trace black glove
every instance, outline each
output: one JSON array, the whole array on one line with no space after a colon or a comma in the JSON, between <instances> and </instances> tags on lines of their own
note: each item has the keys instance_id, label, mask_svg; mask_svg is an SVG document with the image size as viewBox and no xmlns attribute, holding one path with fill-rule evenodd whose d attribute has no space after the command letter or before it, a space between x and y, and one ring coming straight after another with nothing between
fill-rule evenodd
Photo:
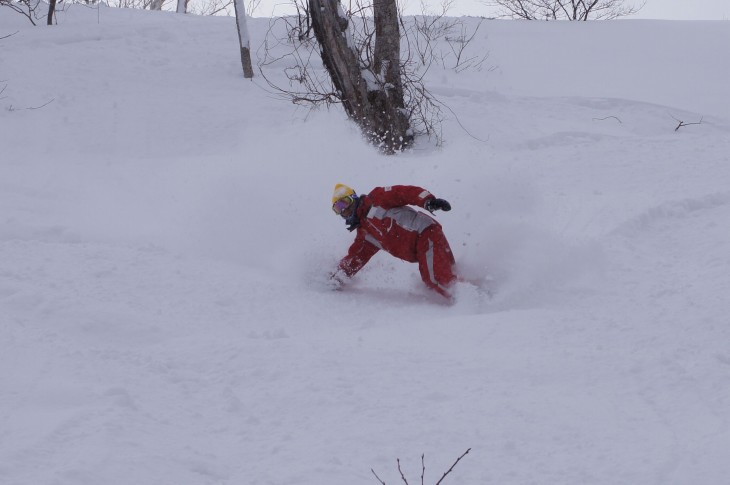
<instances>
[{"instance_id":1,"label":"black glove","mask_svg":"<svg viewBox=\"0 0 730 485\"><path fill-rule=\"evenodd\" d=\"M443 199L438 198L434 198L427 201L424 207L427 210L432 213L436 210L451 211L451 206L449 202Z\"/></svg>"}]
</instances>

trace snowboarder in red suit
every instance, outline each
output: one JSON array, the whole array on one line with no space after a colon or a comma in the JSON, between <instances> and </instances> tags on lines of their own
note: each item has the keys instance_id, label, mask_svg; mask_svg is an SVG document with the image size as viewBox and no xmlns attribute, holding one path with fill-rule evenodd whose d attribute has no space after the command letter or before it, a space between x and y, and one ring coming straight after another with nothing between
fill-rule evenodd
<instances>
[{"instance_id":1,"label":"snowboarder in red suit","mask_svg":"<svg viewBox=\"0 0 730 485\"><path fill-rule=\"evenodd\" d=\"M451 298L450 289L456 278L454 270L455 260L441 226L433 217L409 206L421 207L432 213L436 210L450 211L451 207L447 201L436 197L422 187L401 185L374 188L369 194L358 196L352 188L337 183L332 200L334 212L345 219L348 230L356 230L356 237L347 254L340 262L337 270L331 277L340 285L345 279L341 276L353 277L381 249L400 259L418 264L422 279L426 285L447 298Z\"/></svg>"}]
</instances>

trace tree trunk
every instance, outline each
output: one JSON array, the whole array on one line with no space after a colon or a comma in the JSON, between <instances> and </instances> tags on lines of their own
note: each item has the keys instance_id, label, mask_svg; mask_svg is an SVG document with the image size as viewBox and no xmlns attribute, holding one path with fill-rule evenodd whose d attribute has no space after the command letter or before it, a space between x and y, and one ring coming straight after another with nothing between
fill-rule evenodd
<instances>
[{"instance_id":1,"label":"tree trunk","mask_svg":"<svg viewBox=\"0 0 730 485\"><path fill-rule=\"evenodd\" d=\"M407 115L404 109L403 92L400 74L400 37L395 0L376 0L374 7L376 34L374 53L374 62L372 66L362 66L358 55L353 46L353 37L348 25L348 21L341 9L338 0L309 0L309 10L312 16L312 26L321 49L322 59L349 117L359 125L367 139L386 153L392 153L402 150L412 142Z\"/></svg>"},{"instance_id":2,"label":"tree trunk","mask_svg":"<svg viewBox=\"0 0 730 485\"><path fill-rule=\"evenodd\" d=\"M50 0L47 18L47 25L50 25L49 26L53 24L53 15L55 11L57 0Z\"/></svg>"},{"instance_id":3,"label":"tree trunk","mask_svg":"<svg viewBox=\"0 0 730 485\"><path fill-rule=\"evenodd\" d=\"M409 122L404 106L403 87L401 77L400 52L400 35L396 0L374 0L374 18L376 30L373 71L379 84L379 89L369 91L369 99L373 106L377 126L383 127L387 130L381 136L385 137L385 143L398 151L413 140L409 133Z\"/></svg>"},{"instance_id":4,"label":"tree trunk","mask_svg":"<svg viewBox=\"0 0 730 485\"><path fill-rule=\"evenodd\" d=\"M254 75L252 67L249 35L247 25L247 17L243 0L234 0L234 6L239 42L241 59L244 76L244 78L249 79L253 78Z\"/></svg>"},{"instance_id":5,"label":"tree trunk","mask_svg":"<svg viewBox=\"0 0 730 485\"><path fill-rule=\"evenodd\" d=\"M185 14L187 10L187 0L177 0L177 4L176 13L180 13Z\"/></svg>"}]
</instances>

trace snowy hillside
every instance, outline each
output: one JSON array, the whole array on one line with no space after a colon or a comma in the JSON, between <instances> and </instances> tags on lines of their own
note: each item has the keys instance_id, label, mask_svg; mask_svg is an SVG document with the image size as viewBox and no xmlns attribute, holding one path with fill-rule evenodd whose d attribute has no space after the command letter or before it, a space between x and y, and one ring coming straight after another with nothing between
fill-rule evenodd
<instances>
[{"instance_id":1,"label":"snowy hillside","mask_svg":"<svg viewBox=\"0 0 730 485\"><path fill-rule=\"evenodd\" d=\"M76 7L59 16L59 25L32 27L10 11L0 8L0 48L0 483L4 485L302 485L378 484L370 469L389 485L402 482L395 459L411 484L420 483L421 454L425 454L425 484L435 484L459 455L472 449L442 484L721 484L730 476L730 176L730 22L633 21L570 23L483 22L473 48L490 54L481 71L432 70L426 83L449 108L442 148L422 139L410 153L385 158L366 145L338 108L311 113L274 97L259 75L253 83L242 80L233 19ZM377 185L416 184L451 202L454 210L438 215L465 277L488 282L491 297L461 284L453 306L426 291L414 266L379 253L342 293L329 291L323 281L353 239L328 206L335 183L346 183L365 193ZM256 47L269 27L269 19L254 19L249 26ZM266 74L283 82L279 64Z\"/></svg>"}]
</instances>

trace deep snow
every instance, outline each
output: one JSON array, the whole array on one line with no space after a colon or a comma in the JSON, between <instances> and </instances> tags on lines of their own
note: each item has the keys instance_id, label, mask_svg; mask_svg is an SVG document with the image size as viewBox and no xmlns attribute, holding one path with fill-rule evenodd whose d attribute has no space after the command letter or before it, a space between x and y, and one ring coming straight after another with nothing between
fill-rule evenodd
<instances>
[{"instance_id":1,"label":"deep snow","mask_svg":"<svg viewBox=\"0 0 730 485\"><path fill-rule=\"evenodd\" d=\"M730 23L642 21L570 23L484 22L472 47L490 55L481 71L431 70L427 85L451 108L441 149L422 139L413 151L385 158L366 145L338 108L311 113L269 95L260 76L252 83L241 79L234 20L76 6L59 16L59 26L34 28L0 8L0 36L20 32L0 41L0 255L0 484L51 484L377 484L371 468L388 484L401 482L396 457L411 484L419 482L424 452L427 483L434 484L464 450L472 448L444 484L720 484L730 476L730 230L730 57ZM488 280L491 297L461 284L455 306L445 305L422 286L415 267L379 254L343 292L329 292L322 280L353 239L329 208L331 189L340 181L364 192L377 185L418 184L453 203L454 211L438 214L465 276ZM268 28L267 18L249 22L254 50ZM281 80L280 63L266 73ZM675 129L679 121L703 123Z\"/></svg>"}]
</instances>

